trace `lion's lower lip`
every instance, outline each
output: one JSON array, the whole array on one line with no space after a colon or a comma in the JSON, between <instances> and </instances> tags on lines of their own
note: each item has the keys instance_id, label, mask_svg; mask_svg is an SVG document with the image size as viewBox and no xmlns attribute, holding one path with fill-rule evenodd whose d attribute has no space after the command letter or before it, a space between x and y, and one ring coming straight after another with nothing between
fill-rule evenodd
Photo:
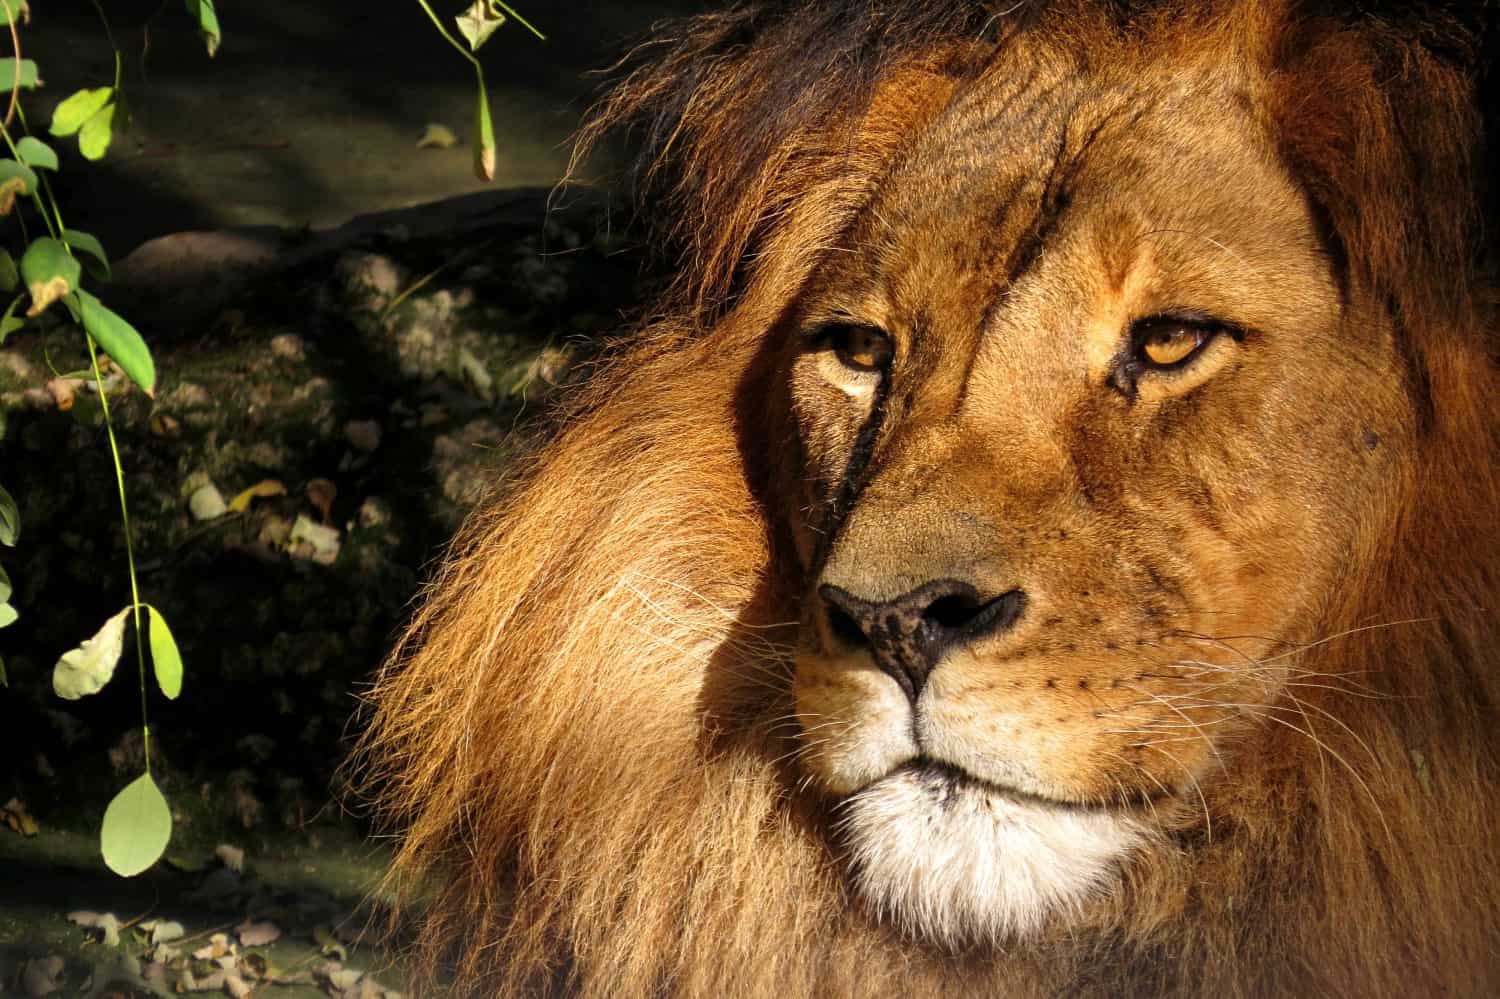
<instances>
[{"instance_id":1,"label":"lion's lower lip","mask_svg":"<svg viewBox=\"0 0 1500 999\"><path fill-rule=\"evenodd\" d=\"M918 757L899 768L894 773L904 773L916 778L924 786L936 792L950 792L958 788L969 787L992 794L1040 802L1063 804L1046 797L1023 791L1013 787L981 778L958 766L926 757Z\"/></svg>"},{"instance_id":2,"label":"lion's lower lip","mask_svg":"<svg viewBox=\"0 0 1500 999\"><path fill-rule=\"evenodd\" d=\"M983 778L955 765L923 756L912 760L893 771L889 776L894 777L904 775L915 779L941 803L946 797L963 790L973 790L993 798L1004 798L1015 802L1067 811L1086 812L1130 812L1133 804L1120 801L1108 802L1086 802L1043 794Z\"/></svg>"}]
</instances>

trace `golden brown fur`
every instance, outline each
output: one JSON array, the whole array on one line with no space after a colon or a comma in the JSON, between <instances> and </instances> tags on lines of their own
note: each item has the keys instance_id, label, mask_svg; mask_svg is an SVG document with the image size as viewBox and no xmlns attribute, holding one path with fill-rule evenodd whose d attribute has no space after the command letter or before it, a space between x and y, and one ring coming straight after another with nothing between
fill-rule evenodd
<instances>
[{"instance_id":1,"label":"golden brown fur","mask_svg":"<svg viewBox=\"0 0 1500 999\"><path fill-rule=\"evenodd\" d=\"M673 199L686 263L666 315L583 389L555 442L498 506L472 518L376 688L362 757L382 815L401 835L391 884L419 913L415 962L468 994L699 995L1490 995L1500 988L1500 647L1496 331L1476 220L1479 135L1464 30L1437 18L1404 25L1269 2L1149 6L1143 13L1084 1L1047 4L834 3L706 16L688 23L605 107L604 125L643 119L656 188ZM1125 815L1143 832L1103 885L1013 934L902 913L861 891L841 802L862 792L860 727L896 688L831 631L819 580L880 600L929 577L962 575L993 591L1024 584L1030 601L1014 631L951 654L930 676L959 757L1001 744L1022 755L1043 807ZM1179 304L1217 310L1250 330L1239 343L1220 336L1191 375L1119 381L1119 322ZM806 330L854 316L889 332L897 354L877 391Z\"/></svg>"}]
</instances>

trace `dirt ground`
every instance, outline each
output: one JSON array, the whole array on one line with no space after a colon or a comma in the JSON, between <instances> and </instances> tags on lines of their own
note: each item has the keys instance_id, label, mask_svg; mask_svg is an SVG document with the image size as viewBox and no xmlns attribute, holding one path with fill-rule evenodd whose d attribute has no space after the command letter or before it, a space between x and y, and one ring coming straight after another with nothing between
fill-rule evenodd
<instances>
[{"instance_id":1,"label":"dirt ground","mask_svg":"<svg viewBox=\"0 0 1500 999\"><path fill-rule=\"evenodd\" d=\"M70 703L52 693L52 664L130 600L111 458L79 331L59 314L11 335L0 347L0 481L21 507L22 538L0 554L21 619L0 633L8 684L0 697L0 995L164 995L182 992L388 996L404 985L386 941L361 932L382 916L376 882L385 859L339 769L357 725L358 695L410 606L426 570L467 511L495 489L556 395L656 286L607 191L583 192L549 211L546 196L566 159L565 141L596 82L579 76L675 5L666 3L528 3L521 8L550 36L545 46L510 26L486 50L500 146L500 181L484 189L469 175L469 149L416 150L423 127L435 121L462 133L472 111L472 76L411 2L220 4L225 44L209 62L176 3L106 3L121 48L135 123L100 166L65 155L59 188L68 225L98 233L117 259L115 279L97 292L147 334L161 375L155 401L113 375L108 386L129 496L142 595L171 621L187 667L180 700L150 699L154 773L174 811L173 841L165 862L131 881L112 876L99 860L97 830L105 803L142 768L139 688L131 651L103 693ZM109 80L110 53L91 3L39 3L22 43L48 85L28 108L34 127L60 95ZM150 20L150 51L140 70L141 25Z\"/></svg>"},{"instance_id":2,"label":"dirt ground","mask_svg":"<svg viewBox=\"0 0 1500 999\"><path fill-rule=\"evenodd\" d=\"M103 163L83 169L74 151L60 175L68 207L120 257L148 237L185 230L250 225L331 227L368 212L405 207L474 191L554 184L567 164L570 135L602 83L599 73L662 17L709 6L692 0L534 0L512 4L548 37L541 43L516 24L505 24L482 51L497 134L497 178L491 186L480 183L471 171L468 137L474 116L474 72L432 29L416 0L219 2L224 44L210 60L179 0L112 0L104 5L118 49L133 123ZM37 13L22 39L25 54L38 62L46 87L36 95L33 124L48 122L53 104L78 88L109 85L113 75L113 49L90 0L49 0L31 4ZM464 141L457 148L417 150L416 144L429 123L445 124ZM433 0L434 10L462 9L462 0Z\"/></svg>"}]
</instances>

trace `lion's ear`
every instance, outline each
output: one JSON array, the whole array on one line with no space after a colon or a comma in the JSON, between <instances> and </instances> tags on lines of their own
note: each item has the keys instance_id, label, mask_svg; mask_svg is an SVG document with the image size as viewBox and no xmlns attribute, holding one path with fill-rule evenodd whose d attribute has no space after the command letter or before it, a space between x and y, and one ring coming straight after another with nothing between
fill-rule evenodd
<instances>
[{"instance_id":1,"label":"lion's ear","mask_svg":"<svg viewBox=\"0 0 1500 999\"><path fill-rule=\"evenodd\" d=\"M1336 20L1311 18L1295 22L1270 55L1272 117L1285 158L1327 220L1346 275L1382 297L1411 321L1460 316L1472 301L1474 277L1480 258L1481 124L1475 89L1477 47L1472 36L1455 24L1429 21L1407 25L1358 16Z\"/></svg>"},{"instance_id":2,"label":"lion's ear","mask_svg":"<svg viewBox=\"0 0 1500 999\"><path fill-rule=\"evenodd\" d=\"M710 320L744 287L749 267L798 206L862 171L913 129L918 118L947 98L943 79L967 44L982 33L988 16L984 5L914 2L871 4L863 0L830 0L814 4L762 1L669 24L635 53L632 68L597 106L580 134L574 167L605 134L625 130L637 144L636 175L639 195L662 200L661 215L670 218L665 243L683 258L670 305Z\"/></svg>"}]
</instances>

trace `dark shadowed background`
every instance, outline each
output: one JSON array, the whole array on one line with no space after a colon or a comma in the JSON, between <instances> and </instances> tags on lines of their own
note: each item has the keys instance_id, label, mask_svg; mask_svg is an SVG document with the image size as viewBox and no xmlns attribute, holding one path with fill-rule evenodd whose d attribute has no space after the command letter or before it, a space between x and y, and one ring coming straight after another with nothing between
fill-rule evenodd
<instances>
[{"instance_id":1,"label":"dark shadowed background","mask_svg":"<svg viewBox=\"0 0 1500 999\"><path fill-rule=\"evenodd\" d=\"M484 186L471 173L474 78L469 66L440 39L414 0L220 2L223 48L210 60L179 0L107 0L131 118L102 163L84 163L71 140L51 140L64 159L55 183L67 225L99 235L115 260L115 280L91 287L146 335L161 375L154 401L116 377L109 388L131 508L142 595L172 622L187 668L182 698L169 704L152 688L153 773L175 813L168 859L129 882L108 874L98 856L97 829L106 802L142 769L139 692L132 644L104 692L72 703L52 693L52 665L130 600L113 467L79 332L59 310L0 343L0 480L22 508L21 543L0 553L21 619L0 634L9 683L0 696L0 995L114 984L119 995L179 986L187 955L227 932L233 967L250 976L260 960L300 986L275 994L370 994L401 983L384 950L354 941L385 854L336 785L360 689L387 650L432 561L468 510L498 482L527 427L605 338L623 327L657 284L607 189L580 192L547 210L547 194L568 161L568 139L602 80L587 73L613 61L658 18L704 6L679 0L518 0L547 42L508 24L483 49L498 142L497 181ZM91 2L36 0L21 45L46 84L23 104L33 131L44 136L53 105L77 88L109 85L114 73L110 41ZM65 917L78 910L112 914L129 927L117 948ZM180 922L188 938L177 958L153 948L149 928L156 919ZM274 924L279 939L252 947L234 929L249 918ZM417 149L428 124L446 125L462 140L454 149ZM231 500L258 485L266 493L235 509ZM9 219L5 246L24 245Z\"/></svg>"}]
</instances>

